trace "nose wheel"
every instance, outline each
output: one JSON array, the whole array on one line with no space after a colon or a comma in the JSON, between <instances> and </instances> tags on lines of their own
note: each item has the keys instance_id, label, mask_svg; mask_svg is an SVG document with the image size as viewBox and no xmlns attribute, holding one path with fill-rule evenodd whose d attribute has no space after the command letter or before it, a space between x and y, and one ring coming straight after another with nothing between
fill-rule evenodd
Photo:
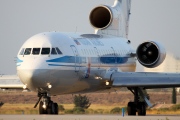
<instances>
[{"instance_id":1,"label":"nose wheel","mask_svg":"<svg viewBox=\"0 0 180 120\"><path fill-rule=\"evenodd\" d=\"M53 103L51 100L46 107L44 106L42 100L39 104L39 114L58 114L58 104L57 103Z\"/></svg>"},{"instance_id":2,"label":"nose wheel","mask_svg":"<svg viewBox=\"0 0 180 120\"><path fill-rule=\"evenodd\" d=\"M57 116L58 112L58 104L53 102L52 100L51 102L51 99L48 95L47 93L43 93L42 95L42 93L38 93L39 100L38 101L34 107L35 109L37 106L39 102L39 114L56 114Z\"/></svg>"}]
</instances>

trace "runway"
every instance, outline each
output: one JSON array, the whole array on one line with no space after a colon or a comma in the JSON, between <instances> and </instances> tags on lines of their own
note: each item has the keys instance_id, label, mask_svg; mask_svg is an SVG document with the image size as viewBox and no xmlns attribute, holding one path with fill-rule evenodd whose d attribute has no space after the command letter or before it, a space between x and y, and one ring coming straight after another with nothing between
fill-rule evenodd
<instances>
[{"instance_id":1,"label":"runway","mask_svg":"<svg viewBox=\"0 0 180 120\"><path fill-rule=\"evenodd\" d=\"M180 116L142 116L144 117L138 116L126 116L122 117L121 115L0 115L0 120L180 120Z\"/></svg>"}]
</instances>

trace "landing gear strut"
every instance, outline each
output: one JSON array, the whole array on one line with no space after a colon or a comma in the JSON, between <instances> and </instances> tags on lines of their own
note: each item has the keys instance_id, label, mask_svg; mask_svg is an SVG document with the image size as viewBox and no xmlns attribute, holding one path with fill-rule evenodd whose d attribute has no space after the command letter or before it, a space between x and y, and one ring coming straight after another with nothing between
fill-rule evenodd
<instances>
[{"instance_id":1,"label":"landing gear strut","mask_svg":"<svg viewBox=\"0 0 180 120\"><path fill-rule=\"evenodd\" d=\"M149 103L149 106L151 106L150 102L148 100L149 96L144 94L143 93L142 89L140 88L128 88L134 95L134 102L129 102L127 107L128 115L136 115L136 111L137 112L139 116L146 116L146 110L147 104L145 103ZM140 96L141 96L143 100L140 100Z\"/></svg>"},{"instance_id":2,"label":"landing gear strut","mask_svg":"<svg viewBox=\"0 0 180 120\"><path fill-rule=\"evenodd\" d=\"M34 107L35 109L37 106L39 102L39 114L58 114L58 104L53 102L52 100L51 102L51 99L48 95L47 93L38 93L39 100L37 102Z\"/></svg>"}]
</instances>

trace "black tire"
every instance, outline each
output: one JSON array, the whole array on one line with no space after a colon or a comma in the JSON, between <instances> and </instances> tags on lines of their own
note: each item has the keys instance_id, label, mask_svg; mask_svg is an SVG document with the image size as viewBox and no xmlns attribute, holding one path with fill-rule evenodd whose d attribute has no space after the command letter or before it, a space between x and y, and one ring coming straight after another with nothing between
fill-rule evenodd
<instances>
[{"instance_id":1,"label":"black tire","mask_svg":"<svg viewBox=\"0 0 180 120\"><path fill-rule=\"evenodd\" d=\"M54 102L55 113L57 116L59 112L58 105L59 104L55 103Z\"/></svg>"},{"instance_id":2,"label":"black tire","mask_svg":"<svg viewBox=\"0 0 180 120\"><path fill-rule=\"evenodd\" d=\"M129 102L128 105L127 109L128 113L128 115L132 115L135 116L136 114L136 106L134 102Z\"/></svg>"},{"instance_id":3,"label":"black tire","mask_svg":"<svg viewBox=\"0 0 180 120\"><path fill-rule=\"evenodd\" d=\"M146 116L146 103L144 102L140 102L138 105L138 115L141 116Z\"/></svg>"},{"instance_id":4,"label":"black tire","mask_svg":"<svg viewBox=\"0 0 180 120\"><path fill-rule=\"evenodd\" d=\"M41 101L39 104L39 114L46 114L47 113L45 109L44 111L44 108L41 106L43 106L43 102Z\"/></svg>"},{"instance_id":5,"label":"black tire","mask_svg":"<svg viewBox=\"0 0 180 120\"><path fill-rule=\"evenodd\" d=\"M54 106L52 101L51 100L48 104L47 110L47 114L53 114L53 106Z\"/></svg>"}]
</instances>

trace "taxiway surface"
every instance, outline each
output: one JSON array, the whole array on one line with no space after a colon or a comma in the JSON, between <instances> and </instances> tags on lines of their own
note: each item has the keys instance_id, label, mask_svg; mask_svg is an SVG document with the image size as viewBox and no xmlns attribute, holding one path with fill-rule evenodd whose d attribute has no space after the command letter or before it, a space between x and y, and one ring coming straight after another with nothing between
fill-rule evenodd
<instances>
[{"instance_id":1,"label":"taxiway surface","mask_svg":"<svg viewBox=\"0 0 180 120\"><path fill-rule=\"evenodd\" d=\"M0 115L0 120L180 120L180 116L151 116L153 115L147 116L125 116L123 117L119 115Z\"/></svg>"}]
</instances>

